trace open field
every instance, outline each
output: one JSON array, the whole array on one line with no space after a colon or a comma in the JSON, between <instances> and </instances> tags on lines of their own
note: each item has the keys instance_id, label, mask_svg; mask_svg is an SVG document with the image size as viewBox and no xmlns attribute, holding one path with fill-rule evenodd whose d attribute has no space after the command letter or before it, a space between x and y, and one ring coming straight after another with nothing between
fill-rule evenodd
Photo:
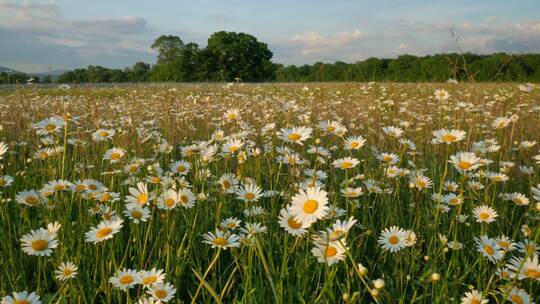
<instances>
[{"instance_id":1,"label":"open field","mask_svg":"<svg viewBox=\"0 0 540 304\"><path fill-rule=\"evenodd\" d=\"M35 292L44 303L157 303L157 299L171 303L466 303L527 303L540 302L540 145L540 89L512 84L461 84L324 83L306 84L193 85L152 87L15 89L0 92L2 157L0 219L0 295L5 303L37 303L15 301L12 292Z\"/></svg>"}]
</instances>

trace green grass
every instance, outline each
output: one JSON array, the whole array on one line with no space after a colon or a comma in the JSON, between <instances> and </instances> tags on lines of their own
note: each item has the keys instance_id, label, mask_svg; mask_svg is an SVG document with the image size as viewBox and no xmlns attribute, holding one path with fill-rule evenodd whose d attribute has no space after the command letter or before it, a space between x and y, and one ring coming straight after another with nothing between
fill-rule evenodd
<instances>
[{"instance_id":1,"label":"green grass","mask_svg":"<svg viewBox=\"0 0 540 304\"><path fill-rule=\"evenodd\" d=\"M13 184L2 189L0 209L0 297L22 290L34 291L47 303L136 303L146 292L139 284L125 293L108 282L122 268L138 270L162 269L177 290L171 303L272 303L456 303L468 291L476 289L493 303L502 303L507 296L500 289L505 286L515 286L525 290L535 301L540 301L539 279L502 279L496 274L497 266L504 266L513 257L526 257L517 250L507 253L498 264L491 263L477 251L475 238L484 235L494 238L505 234L517 243L526 241L540 243L539 208L530 189L539 183L538 144L528 149L520 147L521 141L540 141L540 91L521 92L515 84L321 84L236 85L229 89L216 85L195 85L147 87L47 89L19 89L0 93L2 121L1 140L10 146L2 161L2 174L13 176ZM279 211L289 203L306 177L303 169L323 170L329 177L322 183L328 193L329 205L344 209L343 221L352 215L358 222L346 236L347 249L344 260L331 266L318 262L311 252L314 236L330 227L336 219L318 220L302 238L288 234L278 223ZM148 167L158 163L165 172L175 160L187 160L193 168L185 177L195 194L205 194L190 210L180 206L171 211L164 211L149 203L151 215L147 222L135 224L124 215L126 196L137 181L145 181L151 192L163 192L163 186L145 180L156 174ZM102 203L71 191L57 191L45 199L54 208L24 206L15 201L16 194L24 190L41 190L48 182L62 179L72 182L84 179L95 179L120 196L116 203ZM452 154L473 150L473 142L495 139L501 149L477 155L492 162L475 172L500 171L502 161L513 161L516 166L505 171L509 181L495 184L485 177L464 177L448 161ZM262 223L268 231L253 236L250 243L224 250L203 243L203 234L216 229L226 217L236 217L244 223ZM217 156L211 163L202 162L199 153L183 157L179 148L211 139L213 132L219 129L227 136L235 134L244 141L244 147L232 156ZM31 256L22 251L21 236L56 221L62 225L58 235L59 244L48 257ZM241 179L250 178L264 190L279 191L279 195L264 197L255 203L246 203L223 191L217 181L224 173L233 173ZM96 245L85 241L85 234L102 220L103 214L90 215L89 207L108 206L124 219L123 228L112 238ZM32 125L51 116L69 117L66 128L51 137L50 147L66 147L63 151L44 159L36 159L33 154L44 146ZM434 182L431 188L420 190L410 187L408 176L391 178L385 175L386 166L377 159L378 151L400 155L398 167L412 171L420 170ZM377 240L384 229L394 225L414 231L417 236L416 244L394 253L384 251ZM441 185L446 181L455 181L463 203L442 214L432 199L432 193L448 194ZM275 135L278 130L294 126L310 126L314 134L302 145L285 143ZM451 144L432 145L432 131L444 128L465 130L467 135L464 140ZM478 205L487 205L497 210L499 216L491 223L477 223L471 212ZM56 279L54 273L60 263L70 261L79 266L76 278L63 282ZM289 165L276 162L278 146L287 146L299 155L305 163ZM344 136L326 134L317 127L322 120L339 120L348 130ZM384 134L382 127L401 125L403 137L415 143L416 151L408 149L396 139ZM367 141L362 149L350 151L343 149L344 137L362 135ZM350 171L334 168L331 161L348 156L358 159L361 163ZM118 165L103 159L104 153L115 146L127 152ZM499 195L514 192L523 193L531 202L526 206L519 206ZM519 119L501 130L490 126L495 118L515 114ZM117 130L112 140L97 142L90 137L99 128ZM332 154L321 161L307 151L312 144L329 149ZM347 186L363 188L365 193L357 199L346 198L339 192ZM131 176L122 169L137 157L145 160L138 173ZM439 240L439 233L464 245L462 250L450 250ZM230 123L223 116L230 108L240 109L241 119ZM384 192L371 194L363 183L368 180L376 181ZM433 94L436 89L447 89L451 97L445 101L436 100ZM266 212L256 216L246 216L243 211L254 206L262 207ZM375 297L372 280L383 278L386 284ZM162 140L174 146L170 153L156 152ZM469 180L479 181L485 188L475 191L466 185ZM277 128L265 134L259 130L268 123L275 123ZM85 140L85 146L73 146L66 141L73 138ZM257 147L261 154L247 153L244 162L238 156ZM357 271L358 262L368 268L366 276ZM532 167L532 173L524 174L518 166ZM440 274L440 281L431 280L433 272ZM180 189L179 177L174 176L173 183ZM459 215L469 215L463 223L457 219ZM522 233L522 225L528 225L530 233Z\"/></svg>"}]
</instances>

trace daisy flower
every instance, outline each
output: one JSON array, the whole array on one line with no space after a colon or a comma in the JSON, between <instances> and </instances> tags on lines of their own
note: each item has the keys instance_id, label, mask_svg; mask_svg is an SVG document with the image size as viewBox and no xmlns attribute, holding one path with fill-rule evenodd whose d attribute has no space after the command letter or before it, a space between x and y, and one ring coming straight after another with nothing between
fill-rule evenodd
<instances>
[{"instance_id":1,"label":"daisy flower","mask_svg":"<svg viewBox=\"0 0 540 304\"><path fill-rule=\"evenodd\" d=\"M401 128L392 126L386 126L382 128L383 132L392 137L398 138L402 136L403 131Z\"/></svg>"},{"instance_id":2,"label":"daisy flower","mask_svg":"<svg viewBox=\"0 0 540 304\"><path fill-rule=\"evenodd\" d=\"M234 175L230 173L227 173L222 175L218 181L222 188L222 190L228 193L233 193L235 192L238 185L238 180Z\"/></svg>"},{"instance_id":3,"label":"daisy flower","mask_svg":"<svg viewBox=\"0 0 540 304\"><path fill-rule=\"evenodd\" d=\"M151 285L155 284L159 284L164 282L166 275L162 269L160 269L152 268L150 271L142 270L137 273L137 282L141 284L145 287L151 286Z\"/></svg>"},{"instance_id":4,"label":"daisy flower","mask_svg":"<svg viewBox=\"0 0 540 304\"><path fill-rule=\"evenodd\" d=\"M108 150L107 150L104 155L103 158L104 160L108 160L112 163L117 163L121 161L121 159L125 154L125 150L118 148L112 148Z\"/></svg>"},{"instance_id":5,"label":"daisy flower","mask_svg":"<svg viewBox=\"0 0 540 304\"><path fill-rule=\"evenodd\" d=\"M125 268L121 270L114 276L110 277L109 282L116 288L126 291L129 289L134 287L137 283L136 277L137 275L137 271Z\"/></svg>"},{"instance_id":6,"label":"daisy flower","mask_svg":"<svg viewBox=\"0 0 540 304\"><path fill-rule=\"evenodd\" d=\"M241 139L229 139L222 147L222 152L226 154L233 154L239 150L241 149L244 144Z\"/></svg>"},{"instance_id":7,"label":"daisy flower","mask_svg":"<svg viewBox=\"0 0 540 304\"><path fill-rule=\"evenodd\" d=\"M517 274L517 278L520 280L528 279L532 279L540 282L540 266L538 257L539 256L535 255L528 258L522 258L516 257L512 258L506 266L507 268Z\"/></svg>"},{"instance_id":8,"label":"daisy flower","mask_svg":"<svg viewBox=\"0 0 540 304\"><path fill-rule=\"evenodd\" d=\"M524 290L514 286L510 291L504 292L506 293L505 297L514 304L529 304L533 303L529 294Z\"/></svg>"},{"instance_id":9,"label":"daisy flower","mask_svg":"<svg viewBox=\"0 0 540 304\"><path fill-rule=\"evenodd\" d=\"M32 206L34 207L39 205L43 200L43 199L40 193L34 190L29 190L31 191L22 191L18 193L17 192L16 199L17 203L22 204L28 206Z\"/></svg>"},{"instance_id":10,"label":"daisy flower","mask_svg":"<svg viewBox=\"0 0 540 304\"><path fill-rule=\"evenodd\" d=\"M348 157L346 158L338 159L333 162L333 166L337 168L340 168L345 170L354 168L355 166L359 164L359 161L355 158Z\"/></svg>"},{"instance_id":11,"label":"daisy flower","mask_svg":"<svg viewBox=\"0 0 540 304\"><path fill-rule=\"evenodd\" d=\"M97 129L92 135L93 140L96 141L104 141L110 139L115 135L116 131L112 129L109 130L105 129Z\"/></svg>"},{"instance_id":12,"label":"daisy flower","mask_svg":"<svg viewBox=\"0 0 540 304\"><path fill-rule=\"evenodd\" d=\"M334 242L325 243L315 242L315 246L312 250L312 254L316 257L318 262L325 263L329 266L331 266L345 259L346 257L345 253L347 249L343 244L343 241L336 241Z\"/></svg>"},{"instance_id":13,"label":"daisy flower","mask_svg":"<svg viewBox=\"0 0 540 304\"><path fill-rule=\"evenodd\" d=\"M366 142L366 140L361 136L352 136L354 137L349 137L345 139L344 145L346 150L357 150L364 146Z\"/></svg>"},{"instance_id":14,"label":"daisy flower","mask_svg":"<svg viewBox=\"0 0 540 304\"><path fill-rule=\"evenodd\" d=\"M33 230L29 233L25 235L21 238L22 247L23 251L29 255L44 256L51 256L52 250L58 246L58 242L56 239L56 234L53 234L45 229L41 228L37 230Z\"/></svg>"},{"instance_id":15,"label":"daisy flower","mask_svg":"<svg viewBox=\"0 0 540 304\"><path fill-rule=\"evenodd\" d=\"M150 210L146 207L142 207L138 206L131 209L127 209L127 207L124 211L124 213L133 223L138 224L142 222L146 222L150 216Z\"/></svg>"},{"instance_id":16,"label":"daisy flower","mask_svg":"<svg viewBox=\"0 0 540 304\"><path fill-rule=\"evenodd\" d=\"M294 215L290 213L287 209L288 208L283 208L280 210L280 214L278 218L280 227L284 228L288 233L294 236L301 236L308 232L305 228L308 226L296 220Z\"/></svg>"},{"instance_id":17,"label":"daisy flower","mask_svg":"<svg viewBox=\"0 0 540 304\"><path fill-rule=\"evenodd\" d=\"M230 121L234 121L239 119L240 117L240 110L235 108L230 108L232 109L228 109L224 114L224 118Z\"/></svg>"},{"instance_id":18,"label":"daisy flower","mask_svg":"<svg viewBox=\"0 0 540 304\"><path fill-rule=\"evenodd\" d=\"M295 220L305 225L310 225L316 221L325 217L329 211L328 204L327 192L317 187L308 187L305 191L300 188L299 192L292 197L292 204L290 209L290 213L295 216Z\"/></svg>"},{"instance_id":19,"label":"daisy flower","mask_svg":"<svg viewBox=\"0 0 540 304\"><path fill-rule=\"evenodd\" d=\"M195 203L195 196L193 192L189 189L188 188L184 188L178 191L178 203L182 206L188 209L194 207Z\"/></svg>"},{"instance_id":20,"label":"daisy flower","mask_svg":"<svg viewBox=\"0 0 540 304\"><path fill-rule=\"evenodd\" d=\"M112 238L114 234L118 233L123 226L123 219L118 219L114 221L109 221L105 220L101 222L98 226L94 227L89 231L85 234L86 238L86 242L91 242L95 244L99 243Z\"/></svg>"},{"instance_id":21,"label":"daisy flower","mask_svg":"<svg viewBox=\"0 0 540 304\"><path fill-rule=\"evenodd\" d=\"M449 92L443 89L438 89L434 91L434 95L436 99L440 101L444 101L448 100L450 96Z\"/></svg>"},{"instance_id":22,"label":"daisy flower","mask_svg":"<svg viewBox=\"0 0 540 304\"><path fill-rule=\"evenodd\" d=\"M256 202L262 195L262 189L255 184L253 183L246 183L248 184L239 187L236 192L237 198L245 202Z\"/></svg>"},{"instance_id":23,"label":"daisy flower","mask_svg":"<svg viewBox=\"0 0 540 304\"><path fill-rule=\"evenodd\" d=\"M67 263L62 262L55 271L55 277L59 280L61 281L65 281L76 277L78 273L77 272L78 269L76 265L71 262L67 262Z\"/></svg>"},{"instance_id":24,"label":"daisy flower","mask_svg":"<svg viewBox=\"0 0 540 304\"><path fill-rule=\"evenodd\" d=\"M393 253L401 250L406 247L406 243L408 236L407 231L403 229L396 226L389 227L382 231L381 235L378 240L378 242L384 250L387 250Z\"/></svg>"},{"instance_id":25,"label":"daisy flower","mask_svg":"<svg viewBox=\"0 0 540 304\"><path fill-rule=\"evenodd\" d=\"M476 291L478 290L472 290L474 291L466 292L464 295L461 299L461 304L486 304L490 301L489 300L484 298L482 292Z\"/></svg>"},{"instance_id":26,"label":"daisy flower","mask_svg":"<svg viewBox=\"0 0 540 304\"><path fill-rule=\"evenodd\" d=\"M476 222L483 223L489 223L493 222L498 215L497 211L494 209L486 205L481 205L473 209L473 215L476 219Z\"/></svg>"},{"instance_id":27,"label":"daisy flower","mask_svg":"<svg viewBox=\"0 0 540 304\"><path fill-rule=\"evenodd\" d=\"M451 156L449 162L453 164L456 169L461 172L473 171L479 167L480 167L480 160L474 153L468 152L460 152L456 154Z\"/></svg>"},{"instance_id":28,"label":"daisy flower","mask_svg":"<svg viewBox=\"0 0 540 304\"><path fill-rule=\"evenodd\" d=\"M344 134L347 130L340 122L334 121L330 121L326 120L319 123L319 127L323 132L327 132L333 134L339 135L340 136Z\"/></svg>"},{"instance_id":29,"label":"daisy flower","mask_svg":"<svg viewBox=\"0 0 540 304\"><path fill-rule=\"evenodd\" d=\"M341 190L341 194L345 197L352 199L353 198L357 198L361 196L364 192L362 187L353 188L349 187L346 188Z\"/></svg>"},{"instance_id":30,"label":"daisy flower","mask_svg":"<svg viewBox=\"0 0 540 304\"><path fill-rule=\"evenodd\" d=\"M466 132L461 130L452 129L452 130L445 129L441 129L439 130L433 131L432 135L433 133L434 139L431 141L435 144L438 144L443 143L450 144L464 139L466 135Z\"/></svg>"},{"instance_id":31,"label":"daisy flower","mask_svg":"<svg viewBox=\"0 0 540 304\"><path fill-rule=\"evenodd\" d=\"M131 187L128 189L131 196L127 196L126 199L127 204L126 207L130 209L139 206L143 206L149 203L149 196L148 189L146 184L142 182L140 182L136 184L137 188Z\"/></svg>"},{"instance_id":32,"label":"daisy flower","mask_svg":"<svg viewBox=\"0 0 540 304\"><path fill-rule=\"evenodd\" d=\"M479 238L475 238L475 242L477 243L477 250L485 257L491 262L495 264L504 257L504 251L500 247L494 239L489 238L486 236L482 236Z\"/></svg>"},{"instance_id":33,"label":"daisy flower","mask_svg":"<svg viewBox=\"0 0 540 304\"><path fill-rule=\"evenodd\" d=\"M8 175L3 175L5 176L0 176L0 187L6 187L10 186L13 182L14 178Z\"/></svg>"},{"instance_id":34,"label":"daisy flower","mask_svg":"<svg viewBox=\"0 0 540 304\"><path fill-rule=\"evenodd\" d=\"M191 164L185 161L176 161L170 165L170 172L174 174L182 175L186 175L189 172L191 168Z\"/></svg>"},{"instance_id":35,"label":"daisy flower","mask_svg":"<svg viewBox=\"0 0 540 304\"><path fill-rule=\"evenodd\" d=\"M24 291L20 292L12 292L12 295L3 297L1 303L4 304L40 304L42 303L39 296L35 292L29 293L27 291Z\"/></svg>"},{"instance_id":36,"label":"daisy flower","mask_svg":"<svg viewBox=\"0 0 540 304\"><path fill-rule=\"evenodd\" d=\"M235 217L230 217L225 219L220 222L220 227L225 230L231 230L240 227L241 222L242 221Z\"/></svg>"},{"instance_id":37,"label":"daisy flower","mask_svg":"<svg viewBox=\"0 0 540 304\"><path fill-rule=\"evenodd\" d=\"M394 153L380 153L382 154L377 155L377 159L378 159L383 162L389 164L394 164L398 163L400 159L399 156Z\"/></svg>"},{"instance_id":38,"label":"daisy flower","mask_svg":"<svg viewBox=\"0 0 540 304\"><path fill-rule=\"evenodd\" d=\"M147 293L157 300L161 301L162 302L167 302L171 300L176 292L176 290L172 284L168 283L157 283L148 287Z\"/></svg>"},{"instance_id":39,"label":"daisy flower","mask_svg":"<svg viewBox=\"0 0 540 304\"><path fill-rule=\"evenodd\" d=\"M339 219L333 224L331 228L328 228L326 233L327 237L330 241L335 241L339 240L343 238L347 235L349 231L357 222L358 221L351 216L348 220L342 221Z\"/></svg>"},{"instance_id":40,"label":"daisy flower","mask_svg":"<svg viewBox=\"0 0 540 304\"><path fill-rule=\"evenodd\" d=\"M178 202L178 193L174 190L173 189L169 189L159 196L158 201L158 208L165 210L171 210L175 208L177 206Z\"/></svg>"},{"instance_id":41,"label":"daisy flower","mask_svg":"<svg viewBox=\"0 0 540 304\"><path fill-rule=\"evenodd\" d=\"M215 233L209 232L203 235L204 241L202 242L209 244L214 248L221 248L225 250L230 247L240 247L239 239L238 235L218 230L216 230Z\"/></svg>"},{"instance_id":42,"label":"daisy flower","mask_svg":"<svg viewBox=\"0 0 540 304\"><path fill-rule=\"evenodd\" d=\"M66 123L61 117L53 117L42 120L34 125L37 134L42 136L56 133L60 133Z\"/></svg>"},{"instance_id":43,"label":"daisy flower","mask_svg":"<svg viewBox=\"0 0 540 304\"><path fill-rule=\"evenodd\" d=\"M280 130L278 134L278 137L282 140L286 142L295 143L302 145L305 140L311 137L312 129L308 127L302 127L295 127L288 129L285 128Z\"/></svg>"}]
</instances>

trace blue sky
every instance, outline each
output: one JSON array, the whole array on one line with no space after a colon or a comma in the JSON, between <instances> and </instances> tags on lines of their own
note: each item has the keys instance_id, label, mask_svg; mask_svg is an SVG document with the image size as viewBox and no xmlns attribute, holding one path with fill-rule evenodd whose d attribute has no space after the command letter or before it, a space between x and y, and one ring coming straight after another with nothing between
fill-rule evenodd
<instances>
[{"instance_id":1,"label":"blue sky","mask_svg":"<svg viewBox=\"0 0 540 304\"><path fill-rule=\"evenodd\" d=\"M456 51L458 45L465 51L488 53L500 51L513 52L540 52L540 0L490 0L466 1L462 0L440 1L403 0L357 1L322 0L298 1L274 0L270 1L212 0L191 1L93 0L0 0L0 65L28 72L81 67L91 64L119 68L131 65L137 61L155 62L155 54L148 48L159 34L177 34L186 42L195 42L204 46L209 35L220 30L247 32L266 42L274 53L274 61L286 64L301 64L319 61L332 62L339 60L352 62L370 57L394 57L406 53L420 55ZM451 28L459 36L458 44L451 39Z\"/></svg>"}]
</instances>

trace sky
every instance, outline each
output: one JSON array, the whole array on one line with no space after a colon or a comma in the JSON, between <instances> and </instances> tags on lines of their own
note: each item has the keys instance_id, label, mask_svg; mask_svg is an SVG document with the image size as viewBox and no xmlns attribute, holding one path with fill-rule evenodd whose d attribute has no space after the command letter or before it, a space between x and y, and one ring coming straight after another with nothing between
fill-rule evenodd
<instances>
[{"instance_id":1,"label":"sky","mask_svg":"<svg viewBox=\"0 0 540 304\"><path fill-rule=\"evenodd\" d=\"M245 0L56 0L0 0L0 65L28 73L99 65L111 68L123 68L139 61L154 63L157 55L149 48L154 39L163 34L177 35L185 42L195 42L204 47L209 36L214 32L223 30L249 33L266 43L274 54L273 62L296 65L335 61L354 62L371 57L390 58L405 54L424 55L445 52L467 51L485 54L501 51L515 53L540 52L540 0L380 0L376 1L358 0L275 0L267 1Z\"/></svg>"}]
</instances>

